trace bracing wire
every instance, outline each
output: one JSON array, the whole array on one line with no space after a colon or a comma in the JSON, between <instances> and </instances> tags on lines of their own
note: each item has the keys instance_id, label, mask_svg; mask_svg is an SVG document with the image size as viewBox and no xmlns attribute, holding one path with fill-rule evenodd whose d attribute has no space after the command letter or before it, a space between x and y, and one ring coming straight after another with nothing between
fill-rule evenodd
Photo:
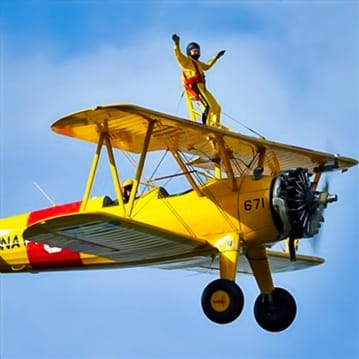
<instances>
[{"instance_id":1,"label":"bracing wire","mask_svg":"<svg viewBox=\"0 0 359 359\"><path fill-rule=\"evenodd\" d=\"M184 92L183 90L180 96L179 100L177 104L175 114L178 115L179 110L182 100L184 96Z\"/></svg>"},{"instance_id":2,"label":"bracing wire","mask_svg":"<svg viewBox=\"0 0 359 359\"><path fill-rule=\"evenodd\" d=\"M152 179L160 167L166 156L168 152L168 150L166 150L159 161L157 165L154 169L150 177L150 180L152 180Z\"/></svg>"},{"instance_id":3,"label":"bracing wire","mask_svg":"<svg viewBox=\"0 0 359 359\"><path fill-rule=\"evenodd\" d=\"M249 131L263 139L265 139L265 137L261 134L253 129L246 125L242 122L236 119L228 114L224 112L222 112L223 114L224 115L233 121L245 128Z\"/></svg>"}]
</instances>

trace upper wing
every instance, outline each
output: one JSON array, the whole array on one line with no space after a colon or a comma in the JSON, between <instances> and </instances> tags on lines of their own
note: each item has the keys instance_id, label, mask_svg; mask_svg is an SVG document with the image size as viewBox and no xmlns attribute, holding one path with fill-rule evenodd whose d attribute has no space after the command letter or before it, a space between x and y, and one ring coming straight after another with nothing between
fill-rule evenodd
<instances>
[{"instance_id":1,"label":"upper wing","mask_svg":"<svg viewBox=\"0 0 359 359\"><path fill-rule=\"evenodd\" d=\"M125 218L104 214L95 213L89 214L84 213L57 217L39 222L27 228L23 235L23 239L42 243L57 247L113 259L123 265L141 265L157 263L164 263L183 259L213 255L217 250L211 247L202 239L187 237L149 225L141 223Z\"/></svg>"},{"instance_id":2,"label":"upper wing","mask_svg":"<svg viewBox=\"0 0 359 359\"><path fill-rule=\"evenodd\" d=\"M264 173L276 173L282 170L297 167L302 167L314 172L323 172L335 169L345 170L358 163L355 159L274 142L233 132L228 130L207 126L170 115L127 104L119 104L98 107L71 114L52 124L52 129L57 133L91 142L98 143L101 131L108 133L113 147L130 152L141 153L144 141L150 122L153 127L148 151L173 149L198 156L197 160L190 164L202 167L213 168L215 164L211 160L213 149L213 142L222 143L225 150L221 153L227 153L235 173L241 173L246 170L255 168L260 164L264 169Z\"/></svg>"}]
</instances>

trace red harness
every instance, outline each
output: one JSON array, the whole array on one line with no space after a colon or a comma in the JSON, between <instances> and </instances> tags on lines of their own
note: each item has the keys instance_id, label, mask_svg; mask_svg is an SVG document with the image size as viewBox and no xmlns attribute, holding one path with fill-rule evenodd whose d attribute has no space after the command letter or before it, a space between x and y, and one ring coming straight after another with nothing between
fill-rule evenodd
<instances>
[{"instance_id":1,"label":"red harness","mask_svg":"<svg viewBox=\"0 0 359 359\"><path fill-rule=\"evenodd\" d=\"M202 83L205 84L205 78L204 74L200 72L197 64L195 60L192 60L195 70L195 75L191 77L187 77L185 73L186 72L183 72L184 84L185 90L191 95L192 95L195 100L199 101L200 99L200 93L196 90L196 86L193 86L198 83Z\"/></svg>"}]
</instances>

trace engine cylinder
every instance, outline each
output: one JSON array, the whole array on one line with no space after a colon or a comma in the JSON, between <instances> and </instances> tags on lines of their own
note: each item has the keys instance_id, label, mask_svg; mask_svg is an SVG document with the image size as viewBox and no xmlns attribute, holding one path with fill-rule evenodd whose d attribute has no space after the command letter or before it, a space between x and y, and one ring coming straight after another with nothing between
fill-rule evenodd
<instances>
[{"instance_id":1,"label":"engine cylinder","mask_svg":"<svg viewBox=\"0 0 359 359\"><path fill-rule=\"evenodd\" d=\"M323 220L322 214L323 208L319 200L321 193L312 189L312 185L310 181L311 176L306 169L300 168L295 168L282 173L274 179L272 190L272 198L273 214L276 225L281 232L281 237L304 238L313 236L318 233L320 227Z\"/></svg>"}]
</instances>

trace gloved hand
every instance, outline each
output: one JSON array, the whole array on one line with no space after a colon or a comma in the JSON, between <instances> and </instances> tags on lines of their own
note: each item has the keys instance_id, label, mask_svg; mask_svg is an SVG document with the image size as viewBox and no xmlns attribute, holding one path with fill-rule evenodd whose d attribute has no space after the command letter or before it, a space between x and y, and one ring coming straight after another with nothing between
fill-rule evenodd
<instances>
[{"instance_id":1,"label":"gloved hand","mask_svg":"<svg viewBox=\"0 0 359 359\"><path fill-rule=\"evenodd\" d=\"M222 51L218 52L217 57L216 55L217 59L218 59L224 55L225 51L226 50L220 50Z\"/></svg>"},{"instance_id":2,"label":"gloved hand","mask_svg":"<svg viewBox=\"0 0 359 359\"><path fill-rule=\"evenodd\" d=\"M180 38L177 34L173 34L172 37L172 39L176 45L178 45L180 40Z\"/></svg>"}]
</instances>

